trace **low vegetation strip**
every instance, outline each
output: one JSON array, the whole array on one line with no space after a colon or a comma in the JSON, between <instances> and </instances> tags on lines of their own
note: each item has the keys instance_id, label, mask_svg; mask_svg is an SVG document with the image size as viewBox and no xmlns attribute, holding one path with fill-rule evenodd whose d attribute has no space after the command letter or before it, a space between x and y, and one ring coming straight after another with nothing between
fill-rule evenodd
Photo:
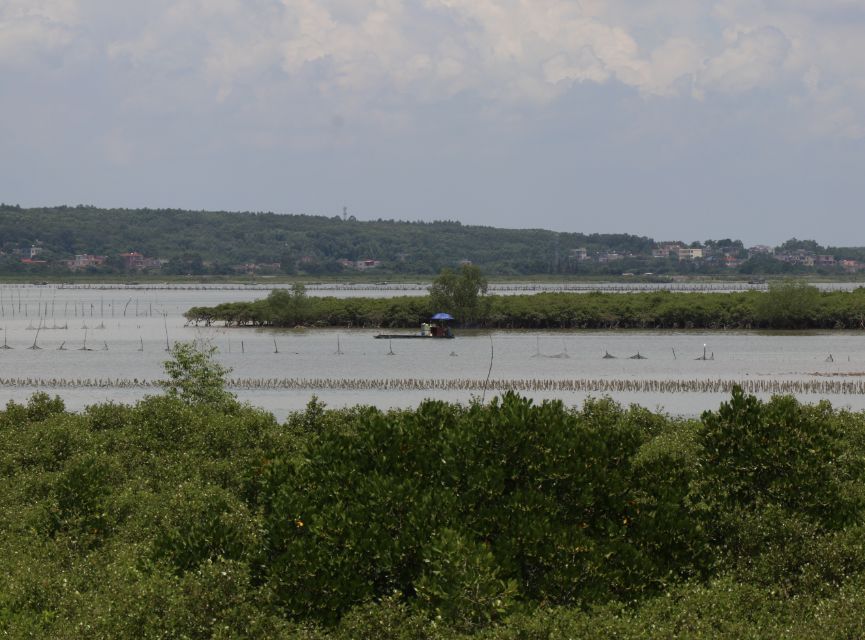
<instances>
[{"instance_id":1,"label":"low vegetation strip","mask_svg":"<svg viewBox=\"0 0 865 640\"><path fill-rule=\"evenodd\" d=\"M518 392L661 393L730 393L736 386L749 393L776 394L865 395L865 379L779 379L765 378L729 379L629 379L587 378L557 379L516 379L426 378L227 378L224 385L231 390L286 390L307 391L330 390L373 391L473 391ZM119 378L14 378L0 378L0 387L44 389L91 388L159 389L166 386L167 381Z\"/></svg>"},{"instance_id":2,"label":"low vegetation strip","mask_svg":"<svg viewBox=\"0 0 865 640\"><path fill-rule=\"evenodd\" d=\"M440 298L412 296L382 299L362 298L308 297L300 288L294 292L275 291L262 300L221 304L213 307L193 307L185 314L188 322L208 325L293 327L298 326L378 328L415 328L434 313L444 311L453 314L462 325L488 329L771 329L786 330L820 329L865 330L865 290L820 292L816 287L796 282L770 284L769 290L725 293L675 293L667 291L640 293L542 293L531 295L483 296L455 308L447 308Z\"/></svg>"}]
</instances>

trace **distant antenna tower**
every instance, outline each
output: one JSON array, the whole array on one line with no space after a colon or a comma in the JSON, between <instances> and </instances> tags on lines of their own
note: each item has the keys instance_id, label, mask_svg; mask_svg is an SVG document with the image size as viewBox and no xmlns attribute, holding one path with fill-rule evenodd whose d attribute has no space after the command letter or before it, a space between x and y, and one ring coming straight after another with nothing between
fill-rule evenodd
<instances>
[{"instance_id":1,"label":"distant antenna tower","mask_svg":"<svg viewBox=\"0 0 865 640\"><path fill-rule=\"evenodd\" d=\"M346 221L348 216L347 211L347 206L344 206L343 209L343 220Z\"/></svg>"}]
</instances>

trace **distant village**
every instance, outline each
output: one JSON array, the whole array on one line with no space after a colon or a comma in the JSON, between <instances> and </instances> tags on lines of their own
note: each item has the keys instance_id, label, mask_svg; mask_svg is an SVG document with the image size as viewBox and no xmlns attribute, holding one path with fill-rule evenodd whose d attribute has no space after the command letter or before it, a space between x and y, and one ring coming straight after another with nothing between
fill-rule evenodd
<instances>
[{"instance_id":1,"label":"distant village","mask_svg":"<svg viewBox=\"0 0 865 640\"><path fill-rule=\"evenodd\" d=\"M567 259L569 263L607 265L618 262L638 260L644 265L660 260L697 263L713 271L736 270L757 255L792 267L820 269L851 273L865 270L865 262L852 259L840 259L833 256L803 249L783 250L764 245L745 248L738 241L724 246L708 246L697 243L667 242L656 243L650 254L608 251L591 251L583 247L568 250ZM47 260L44 256L44 248L38 243L28 249L16 249L13 253L22 266L62 268L75 272L102 270L110 267L129 272L159 272L171 263L170 259L150 256L134 251L120 253L115 255L77 254L70 258ZM246 262L230 266L231 271L237 274L275 274L284 271L281 262ZM364 271L382 267L382 260L372 258L356 260L341 258L335 262L344 271ZM314 256L300 256L292 267L302 270L306 266L318 262ZM471 263L469 259L459 263Z\"/></svg>"},{"instance_id":2,"label":"distant village","mask_svg":"<svg viewBox=\"0 0 865 640\"><path fill-rule=\"evenodd\" d=\"M853 272L865 270L865 263L850 259L837 259L832 255L818 254L812 251L802 249L788 250L778 250L766 245L757 245L746 249L737 247L721 248L702 246L696 243L689 245L679 242L658 243L652 251L651 258L660 260L695 261L735 270L742 266L746 261L758 256L764 256L785 264L802 267L815 267ZM570 251L570 258L577 261L591 261L599 263L607 263L619 261L629 258L645 258L649 256L643 254L607 252L590 253L584 248L577 248Z\"/></svg>"},{"instance_id":3,"label":"distant village","mask_svg":"<svg viewBox=\"0 0 865 640\"><path fill-rule=\"evenodd\" d=\"M170 259L146 256L136 251L119 253L114 256L90 254L76 254L71 258L52 261L44 259L44 246L33 245L27 250L17 250L18 260L22 265L35 266L61 266L73 272L104 268L110 266L113 258L114 265L125 271L140 272L157 272L170 263ZM283 265L279 262L271 262L261 263L248 262L232 265L232 270L238 274L269 273L279 273ZM361 271L381 267L382 261L375 259L349 260L341 259L336 262L344 269ZM312 256L301 256L298 260L299 267L317 261Z\"/></svg>"}]
</instances>

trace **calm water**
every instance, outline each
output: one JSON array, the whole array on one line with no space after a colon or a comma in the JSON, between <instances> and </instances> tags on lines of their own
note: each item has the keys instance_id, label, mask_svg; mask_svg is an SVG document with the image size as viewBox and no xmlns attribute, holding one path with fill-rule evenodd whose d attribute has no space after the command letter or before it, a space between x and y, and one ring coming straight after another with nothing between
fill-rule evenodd
<instances>
[{"instance_id":1,"label":"calm water","mask_svg":"<svg viewBox=\"0 0 865 640\"><path fill-rule=\"evenodd\" d=\"M484 380L492 363L491 379L509 380L623 380L745 380L750 379L817 380L830 373L832 380L860 380L865 368L865 333L764 334L751 332L524 332L462 333L453 341L374 341L375 330L279 331L186 326L182 313L191 306L210 305L229 300L248 300L267 295L268 290L69 288L0 286L0 339L13 349L0 351L0 378L77 379L161 379L166 342L197 338L208 340L219 349L218 360L233 369L231 377L244 379L291 378L400 380L406 378ZM333 407L362 403L380 406L413 406L428 397L467 402L477 391L316 390L293 391L253 390L237 391L241 398L283 417L288 411L304 407L313 393ZM692 415L716 406L728 396L724 393L652 393L610 393L623 404L633 402L674 413ZM138 388L48 388L75 409L104 400L131 401L158 391ZM835 406L865 409L865 397L858 395L825 396L807 393L799 397L809 403L828 398ZM0 402L25 400L36 388L32 386L0 386ZM569 404L580 404L588 393L538 391L527 394L538 399L557 397ZM704 346L712 360L700 360ZM602 359L606 351L618 359ZM629 359L638 352L647 359Z\"/></svg>"}]
</instances>

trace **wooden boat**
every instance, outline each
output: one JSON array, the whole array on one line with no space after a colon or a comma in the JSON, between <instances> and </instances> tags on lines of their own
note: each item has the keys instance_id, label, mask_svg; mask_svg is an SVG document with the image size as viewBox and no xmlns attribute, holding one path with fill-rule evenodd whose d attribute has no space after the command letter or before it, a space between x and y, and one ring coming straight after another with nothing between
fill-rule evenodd
<instances>
[{"instance_id":1,"label":"wooden boat","mask_svg":"<svg viewBox=\"0 0 865 640\"><path fill-rule=\"evenodd\" d=\"M377 339L452 339L456 337L452 334L434 335L425 335L417 333L419 334L378 334L373 337Z\"/></svg>"},{"instance_id":2,"label":"wooden boat","mask_svg":"<svg viewBox=\"0 0 865 640\"><path fill-rule=\"evenodd\" d=\"M442 322L436 322L443 320L452 320L452 317L447 314L442 313L434 315L432 319L435 322L429 323L426 322L422 323L420 332L411 334L379 334L373 337L377 339L452 339L454 336L449 327Z\"/></svg>"}]
</instances>

